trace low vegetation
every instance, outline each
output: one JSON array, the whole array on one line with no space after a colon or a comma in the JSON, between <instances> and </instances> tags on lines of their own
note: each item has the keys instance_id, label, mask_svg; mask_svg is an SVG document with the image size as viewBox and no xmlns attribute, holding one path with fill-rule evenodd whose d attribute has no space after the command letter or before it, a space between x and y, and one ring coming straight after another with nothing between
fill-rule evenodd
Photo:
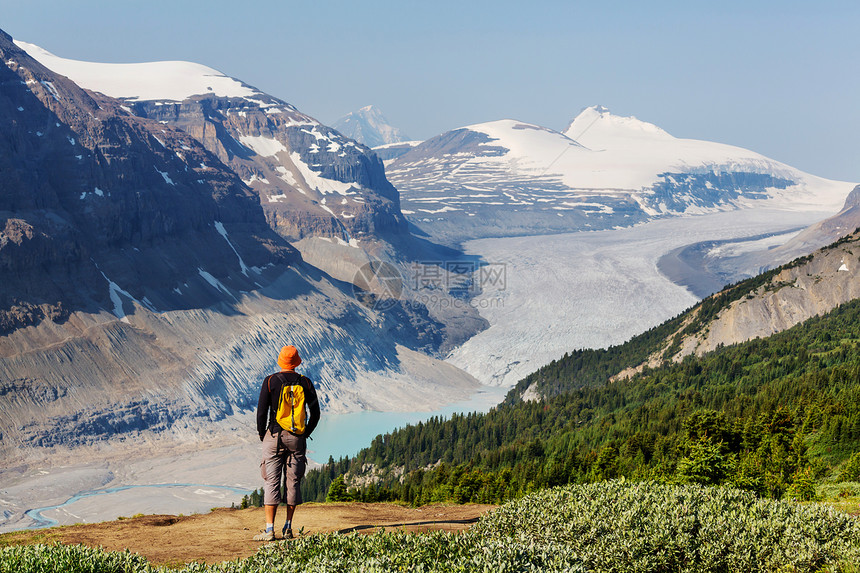
<instances>
[{"instance_id":1,"label":"low vegetation","mask_svg":"<svg viewBox=\"0 0 860 573\"><path fill-rule=\"evenodd\" d=\"M214 565L191 563L178 570L189 573L273 573L355 571L463 572L467 571L626 572L767 572L771 571L857 573L860 560L860 522L850 516L819 506L760 499L750 492L698 485L672 486L651 482L612 480L594 484L573 485L543 490L506 504L483 517L472 529L462 533L411 534L398 531L372 534L318 535L266 545L251 558ZM113 553L77 546L29 545L0 549L0 573L89 573L121 571L127 573L166 571L131 553Z\"/></svg>"}]
</instances>

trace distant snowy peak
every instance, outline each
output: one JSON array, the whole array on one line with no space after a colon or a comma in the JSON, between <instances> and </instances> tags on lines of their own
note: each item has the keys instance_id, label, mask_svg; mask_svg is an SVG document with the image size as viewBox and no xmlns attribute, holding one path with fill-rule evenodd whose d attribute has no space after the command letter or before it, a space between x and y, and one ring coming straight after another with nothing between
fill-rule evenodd
<instances>
[{"instance_id":1,"label":"distant snowy peak","mask_svg":"<svg viewBox=\"0 0 860 573\"><path fill-rule=\"evenodd\" d=\"M16 45L52 71L68 77L82 87L114 98L132 101L182 101L196 95L213 95L221 97L238 97L245 98L263 95L260 91L207 66L191 62L173 61L116 64L79 61L59 57L36 45L16 40Z\"/></svg>"},{"instance_id":2,"label":"distant snowy peak","mask_svg":"<svg viewBox=\"0 0 860 573\"><path fill-rule=\"evenodd\" d=\"M567 127L564 134L586 146L592 148L610 143L616 144L626 139L633 139L640 140L647 139L670 140L675 138L654 124L642 121L632 116L628 117L613 115L610 110L602 106L593 106L584 109Z\"/></svg>"},{"instance_id":3,"label":"distant snowy peak","mask_svg":"<svg viewBox=\"0 0 860 573\"><path fill-rule=\"evenodd\" d=\"M411 139L398 128L392 126L380 110L372 104L350 113L336 121L332 126L345 135L370 147L375 147L388 144L403 142Z\"/></svg>"},{"instance_id":4,"label":"distant snowy peak","mask_svg":"<svg viewBox=\"0 0 860 573\"><path fill-rule=\"evenodd\" d=\"M581 112L564 133L536 125L509 119L466 126L429 139L386 164L388 179L399 189L405 215L436 239L453 244L467 238L542 233L627 226L656 217L700 214L760 205L794 211L837 212L854 184L821 179L746 149L714 142L676 138L654 125L631 117L614 116L606 108L592 107Z\"/></svg>"}]
</instances>

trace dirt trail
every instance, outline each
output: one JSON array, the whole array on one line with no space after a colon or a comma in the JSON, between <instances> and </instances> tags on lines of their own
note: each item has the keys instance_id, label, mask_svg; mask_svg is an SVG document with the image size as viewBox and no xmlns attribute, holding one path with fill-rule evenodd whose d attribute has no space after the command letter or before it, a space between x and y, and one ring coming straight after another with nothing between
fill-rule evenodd
<instances>
[{"instance_id":1,"label":"dirt trail","mask_svg":"<svg viewBox=\"0 0 860 573\"><path fill-rule=\"evenodd\" d=\"M40 530L16 532L0 536L0 545L60 542L66 544L80 544L115 551L128 549L144 556L154 564L180 564L195 561L214 563L248 557L256 552L263 543L253 541L252 537L264 527L265 520L262 508L250 508L245 510L217 509L207 514L186 516L154 515L93 524L84 524ZM293 522L294 535L304 528L304 534L331 532L368 525L373 528L361 529L362 533L371 532L380 527L401 524L416 524L397 527L409 531L462 530L471 526L467 523L449 523L474 519L497 506L489 505L431 505L415 508L383 503L309 503L298 507ZM279 533L285 518L284 508L280 508L275 530Z\"/></svg>"}]
</instances>

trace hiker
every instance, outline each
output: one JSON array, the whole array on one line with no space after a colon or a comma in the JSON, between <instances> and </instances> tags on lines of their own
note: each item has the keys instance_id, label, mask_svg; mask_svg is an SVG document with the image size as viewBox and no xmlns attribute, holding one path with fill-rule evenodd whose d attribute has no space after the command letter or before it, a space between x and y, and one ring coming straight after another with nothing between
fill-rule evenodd
<instances>
[{"instance_id":1,"label":"hiker","mask_svg":"<svg viewBox=\"0 0 860 573\"><path fill-rule=\"evenodd\" d=\"M317 425L320 417L320 410L316 391L310 379L297 373L295 369L301 362L297 349L290 345L282 348L276 361L281 371L266 377L261 389L257 411L257 430L263 445L261 472L265 484L263 502L265 507L266 527L264 532L253 538L259 541L271 541L275 540L274 523L278 506L281 501L281 477L284 473L287 516L283 531L283 538L292 538L292 519L296 506L302 503L300 484L306 469L306 442Z\"/></svg>"}]
</instances>

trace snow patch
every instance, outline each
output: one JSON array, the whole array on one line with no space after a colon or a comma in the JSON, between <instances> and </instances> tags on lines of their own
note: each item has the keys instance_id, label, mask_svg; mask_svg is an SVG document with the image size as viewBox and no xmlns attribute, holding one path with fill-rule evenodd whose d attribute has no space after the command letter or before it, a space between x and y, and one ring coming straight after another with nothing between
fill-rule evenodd
<instances>
[{"instance_id":1,"label":"snow patch","mask_svg":"<svg viewBox=\"0 0 860 573\"><path fill-rule=\"evenodd\" d=\"M439 209L435 210L419 209L420 211L431 214L436 214L455 211L459 211L463 209L456 208L446 205Z\"/></svg>"},{"instance_id":2,"label":"snow patch","mask_svg":"<svg viewBox=\"0 0 860 573\"><path fill-rule=\"evenodd\" d=\"M258 155L268 157L275 156L277 153L287 151L286 147L279 141L273 138L262 136L241 136L240 140L242 144L251 149Z\"/></svg>"},{"instance_id":3,"label":"snow patch","mask_svg":"<svg viewBox=\"0 0 860 573\"><path fill-rule=\"evenodd\" d=\"M292 186L297 187L297 182L292 172L291 172L283 166L280 165L275 168L279 173L279 178L280 178ZM299 189L304 195L305 191L300 188Z\"/></svg>"},{"instance_id":4,"label":"snow patch","mask_svg":"<svg viewBox=\"0 0 860 573\"><path fill-rule=\"evenodd\" d=\"M335 193L343 195L348 195L356 193L350 190L358 185L354 183L346 183L329 179L324 177L318 172L314 171L306 164L302 160L300 155L296 152L292 152L290 155L291 160L298 169L300 173L309 187L323 194Z\"/></svg>"},{"instance_id":5,"label":"snow patch","mask_svg":"<svg viewBox=\"0 0 860 573\"><path fill-rule=\"evenodd\" d=\"M217 290L229 295L236 300L238 300L227 287L211 274L201 268L198 268L198 272L202 278L208 282L212 286Z\"/></svg>"},{"instance_id":6,"label":"snow patch","mask_svg":"<svg viewBox=\"0 0 860 573\"><path fill-rule=\"evenodd\" d=\"M232 243L229 239L227 232L224 226L220 221L215 221L215 227L218 232L227 242L236 255L238 259L240 264L241 272L246 276L248 276L248 268L244 262L241 256L236 249Z\"/></svg>"},{"instance_id":7,"label":"snow patch","mask_svg":"<svg viewBox=\"0 0 860 573\"><path fill-rule=\"evenodd\" d=\"M141 303L131 295L106 276L104 272L99 269L99 271L108 283L109 287L109 295L113 305L113 314L123 322L128 322L128 319L124 310L122 298L119 296L122 295L135 302Z\"/></svg>"},{"instance_id":8,"label":"snow patch","mask_svg":"<svg viewBox=\"0 0 860 573\"><path fill-rule=\"evenodd\" d=\"M57 91L52 82L48 81L41 81L40 83L49 91L54 99L59 103L59 95Z\"/></svg>"},{"instance_id":9,"label":"snow patch","mask_svg":"<svg viewBox=\"0 0 860 573\"><path fill-rule=\"evenodd\" d=\"M256 175L258 174L253 174L251 178L247 180L243 180L243 184L244 182L247 186L251 186L254 183L258 181L265 184L270 184L267 178Z\"/></svg>"},{"instance_id":10,"label":"snow patch","mask_svg":"<svg viewBox=\"0 0 860 573\"><path fill-rule=\"evenodd\" d=\"M176 185L168 175L167 172L164 172L160 171L156 166L155 169L163 178L165 182L171 185Z\"/></svg>"}]
</instances>

